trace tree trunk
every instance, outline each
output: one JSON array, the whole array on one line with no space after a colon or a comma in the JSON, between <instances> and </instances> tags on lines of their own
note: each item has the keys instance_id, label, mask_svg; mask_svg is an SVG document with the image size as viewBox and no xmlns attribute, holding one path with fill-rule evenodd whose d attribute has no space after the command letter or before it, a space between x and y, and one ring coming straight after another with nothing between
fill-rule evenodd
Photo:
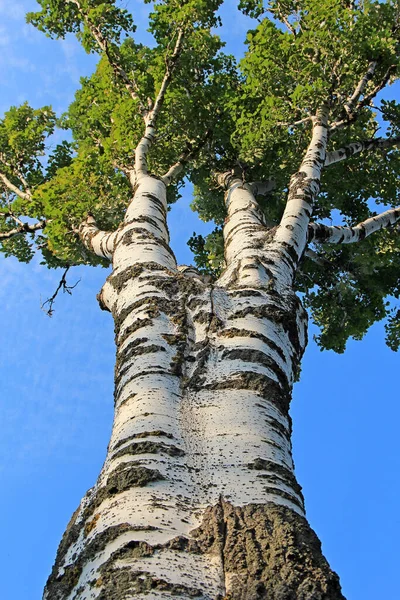
<instances>
[{"instance_id":1,"label":"tree trunk","mask_svg":"<svg viewBox=\"0 0 400 600\"><path fill-rule=\"evenodd\" d=\"M228 218L224 229L227 269L214 285L207 283L190 268L178 268L168 244L165 184L147 175L140 178L123 226L111 237L89 228L83 235L89 246L113 257L113 270L99 296L101 306L112 312L115 322L117 357L115 373L115 418L107 457L97 483L86 495L64 534L45 593L47 600L109 600L186 598L248 600L331 600L342 599L339 582L321 553L319 541L305 519L303 497L295 477L291 451L289 406L293 384L306 343L307 316L292 288L288 252L282 261L249 187L234 179L229 183Z\"/></svg>"}]
</instances>

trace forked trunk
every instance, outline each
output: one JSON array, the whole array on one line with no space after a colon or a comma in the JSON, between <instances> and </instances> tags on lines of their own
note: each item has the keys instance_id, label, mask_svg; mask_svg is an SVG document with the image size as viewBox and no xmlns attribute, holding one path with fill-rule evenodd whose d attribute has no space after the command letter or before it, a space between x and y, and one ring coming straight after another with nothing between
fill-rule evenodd
<instances>
[{"instance_id":1,"label":"forked trunk","mask_svg":"<svg viewBox=\"0 0 400 600\"><path fill-rule=\"evenodd\" d=\"M343 598L338 580L322 556L319 542L305 519L302 492L295 478L291 452L289 407L293 382L306 344L306 314L292 288L293 271L288 250L282 251L272 232L267 230L250 188L232 177L228 185L228 216L225 231L227 269L215 284L206 283L192 268L178 268L167 241L165 185L160 181L147 175L140 179L123 226L112 237L89 225L83 235L88 246L112 257L114 268L100 295L101 306L111 311L115 321L117 352L115 391L115 419L107 457L97 483L86 495L67 528L44 596L49 600L109 600L186 598L248 600L330 600Z\"/></svg>"}]
</instances>

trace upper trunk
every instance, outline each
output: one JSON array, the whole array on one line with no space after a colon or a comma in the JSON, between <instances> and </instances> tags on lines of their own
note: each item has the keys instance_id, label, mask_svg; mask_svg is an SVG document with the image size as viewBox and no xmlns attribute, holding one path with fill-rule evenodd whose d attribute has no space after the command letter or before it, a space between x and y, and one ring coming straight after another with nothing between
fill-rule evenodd
<instances>
[{"instance_id":1,"label":"upper trunk","mask_svg":"<svg viewBox=\"0 0 400 600\"><path fill-rule=\"evenodd\" d=\"M306 314L291 286L292 276L285 276L285 259L267 245L271 236L262 223L262 216L249 189L238 181L231 186L225 231L227 270L214 285L207 284L190 269L178 269L167 240L165 185L147 175L141 178L123 226L113 237L113 270L100 295L101 305L112 312L115 322L117 353L115 388L115 419L107 457L97 483L84 498L61 543L45 597L51 600L98 598L105 599L196 597L206 600L227 599L342 599L338 581L321 555L319 543L305 520L302 492L295 478L291 453L289 407L293 382L306 344Z\"/></svg>"}]
</instances>

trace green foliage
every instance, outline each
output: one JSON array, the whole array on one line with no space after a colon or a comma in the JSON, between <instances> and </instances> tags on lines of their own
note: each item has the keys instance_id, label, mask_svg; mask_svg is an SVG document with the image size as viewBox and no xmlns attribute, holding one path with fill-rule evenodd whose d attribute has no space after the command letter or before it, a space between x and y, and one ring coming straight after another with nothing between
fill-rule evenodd
<instances>
[{"instance_id":1,"label":"green foliage","mask_svg":"<svg viewBox=\"0 0 400 600\"><path fill-rule=\"evenodd\" d=\"M387 344L393 351L397 351L400 346L400 310L393 309L389 317L385 326L386 333L387 335L386 340Z\"/></svg>"},{"instance_id":2,"label":"green foliage","mask_svg":"<svg viewBox=\"0 0 400 600\"><path fill-rule=\"evenodd\" d=\"M96 50L96 41L93 35L94 29L109 43L118 45L125 34L136 30L131 16L125 9L118 8L113 0L78 0L80 2L60 0L38 0L38 4L43 8L38 12L31 12L27 14L27 22L32 24L51 38L63 38L69 33L75 33L81 41L83 46L88 53Z\"/></svg>"},{"instance_id":3,"label":"green foliage","mask_svg":"<svg viewBox=\"0 0 400 600\"><path fill-rule=\"evenodd\" d=\"M69 33L76 34L87 51L102 50L102 56L92 76L83 78L75 100L58 124L72 132L73 142L59 144L46 159L37 158L45 153L45 140L53 131L56 120L52 112L51 126L40 132L39 148L30 147L24 140L25 153L19 162L31 170L32 195L27 201L12 194L12 208L15 215L47 220L47 225L40 237L39 247L48 266L59 261L70 264L99 263L95 257L91 257L79 241L76 231L89 210L101 228L112 229L119 224L133 193L126 173L133 167L135 149L144 132L142 106L147 106L149 97L154 102L160 88L176 38L178 25L185 30L182 51L157 122L157 139L148 157L149 172L161 176L177 161L186 148L200 142L207 131L214 130L193 163L197 170L212 162L217 141L220 147L229 142L229 132L224 134L224 125L215 106L216 98L221 99L221 107L232 94L236 73L233 58L221 54L222 42L209 30L220 22L216 14L220 1L179 3L172 1L155 3L150 19L150 28L158 43L153 49L138 44L128 35L134 31L131 16L114 2L84 1L80 3L40 0L41 12L28 14L28 21L51 37L64 37ZM133 98L124 80L115 69L115 64L133 79L138 98ZM178 197L184 173L168 191L168 200L173 203ZM20 190L24 186L14 170L5 173ZM24 242L7 242L8 247L17 248ZM4 220L3 225L10 229L13 222ZM9 132L4 137L10 145ZM37 171L33 180L33 166ZM27 112L34 110L25 105ZM15 168L14 154L11 162ZM19 250L19 258L25 259Z\"/></svg>"},{"instance_id":4,"label":"green foliage","mask_svg":"<svg viewBox=\"0 0 400 600\"><path fill-rule=\"evenodd\" d=\"M34 109L25 103L19 107L11 107L0 121L0 158L1 170L16 186L19 182L17 172L32 186L42 181L44 176L41 164L41 159L45 150L45 141L48 136L53 133L56 122L55 114L50 107L46 106L40 109ZM4 195L5 190L4 185L0 188Z\"/></svg>"},{"instance_id":5,"label":"green foliage","mask_svg":"<svg viewBox=\"0 0 400 600\"><path fill-rule=\"evenodd\" d=\"M149 171L159 177L168 171L185 150L200 144L202 150L168 190L168 202L176 201L185 174L195 187L193 206L202 220L214 220L217 228L206 238L194 234L189 243L199 268L216 278L223 265L222 225L226 217L222 191L216 186L213 173L241 167L244 181L275 179L275 189L258 200L271 226L278 224L284 210L290 178L297 171L310 140L310 118L323 103L330 105L330 123L346 119L345 105L373 60L376 64L375 72L365 91L366 95L396 79L400 42L399 26L400 16L397 0L352 2L342 0L240 0L241 10L258 20L247 36L247 52L238 68L233 58L222 53L223 45L214 31L221 21L217 13L222 0L159 0L153 4L148 27L156 42L152 48L135 42L133 17L114 0L39 0L40 11L28 14L28 21L52 38L62 38L75 33L87 52L99 51L100 59L94 74L82 79L74 101L59 122L50 108L34 109L26 104L9 109L0 124L0 232L15 228L19 218L48 221L43 232L16 237L2 242L3 251L28 262L37 248L48 266L86 263L103 264L84 249L75 232L89 211L103 230L118 226L133 192L126 173L133 168L135 150L144 132L143 109L156 99L180 29L184 31L183 46L157 121L157 136L148 156ZM323 347L342 352L349 337L361 338L372 323L387 316L388 345L398 348L400 315L392 303L398 299L400 249L396 230L376 234L361 243L344 247L316 247L321 265L304 258L296 283L321 331L317 341ZM382 205L399 206L400 155L397 149L354 156L323 170L320 193L314 208L313 219L352 225L367 218ZM393 100L375 100L376 110L368 103L331 136L328 150L374 137L380 127L379 135L400 136L400 105ZM72 131L72 142L61 142L51 151L47 146L56 125ZM121 72L132 80L130 90Z\"/></svg>"},{"instance_id":6,"label":"green foliage","mask_svg":"<svg viewBox=\"0 0 400 600\"><path fill-rule=\"evenodd\" d=\"M218 227L205 238L201 235L197 235L194 231L193 235L188 242L189 247L194 254L196 266L201 273L210 275L214 279L219 276L223 268L223 240L222 229Z\"/></svg>"},{"instance_id":7,"label":"green foliage","mask_svg":"<svg viewBox=\"0 0 400 600\"><path fill-rule=\"evenodd\" d=\"M35 252L35 248L31 238L30 240L27 236L16 236L7 240L0 240L0 250L6 257L13 256L17 257L20 262L29 263L33 257ZM7 221L0 223L0 232L10 230L14 224L9 221Z\"/></svg>"}]
</instances>

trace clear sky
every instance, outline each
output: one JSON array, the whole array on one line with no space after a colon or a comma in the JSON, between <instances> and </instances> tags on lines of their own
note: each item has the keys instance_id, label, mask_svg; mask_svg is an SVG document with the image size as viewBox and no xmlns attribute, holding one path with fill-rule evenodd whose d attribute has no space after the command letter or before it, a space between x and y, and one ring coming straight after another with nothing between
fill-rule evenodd
<instances>
[{"instance_id":1,"label":"clear sky","mask_svg":"<svg viewBox=\"0 0 400 600\"><path fill-rule=\"evenodd\" d=\"M108 272L104 269L72 268L69 279L72 284L81 279L72 296L60 295L51 320L40 309L40 303L53 293L61 276L34 261L29 265L18 264L16 260L0 258L0 325L2 336L0 348L0 574L0 599L5 600L39 600L65 526L86 490L94 484L104 459L111 426L114 352L112 318L97 307L96 296ZM398 598L399 466L398 424L400 417L398 383L399 357L384 346L383 326L375 326L362 342L350 342L344 356L318 350L311 336L303 366L301 382L295 386L292 414L294 425L294 457L299 481L303 485L308 517L322 542L324 553L340 576L347 600L382 600ZM63 42L52 41L24 23L24 12L37 8L34 0L0 0L0 112L27 99L35 107L50 103L60 113L70 104L81 74L90 73L95 59L86 56L72 37ZM170 214L171 242L181 264L190 262L190 254L185 243L192 233L206 231L206 225L200 223L189 209L189 189ZM224 17L228 25L228 50L241 53L246 23L235 11L231 1ZM148 8L133 0L126 2L140 25Z\"/></svg>"}]
</instances>

